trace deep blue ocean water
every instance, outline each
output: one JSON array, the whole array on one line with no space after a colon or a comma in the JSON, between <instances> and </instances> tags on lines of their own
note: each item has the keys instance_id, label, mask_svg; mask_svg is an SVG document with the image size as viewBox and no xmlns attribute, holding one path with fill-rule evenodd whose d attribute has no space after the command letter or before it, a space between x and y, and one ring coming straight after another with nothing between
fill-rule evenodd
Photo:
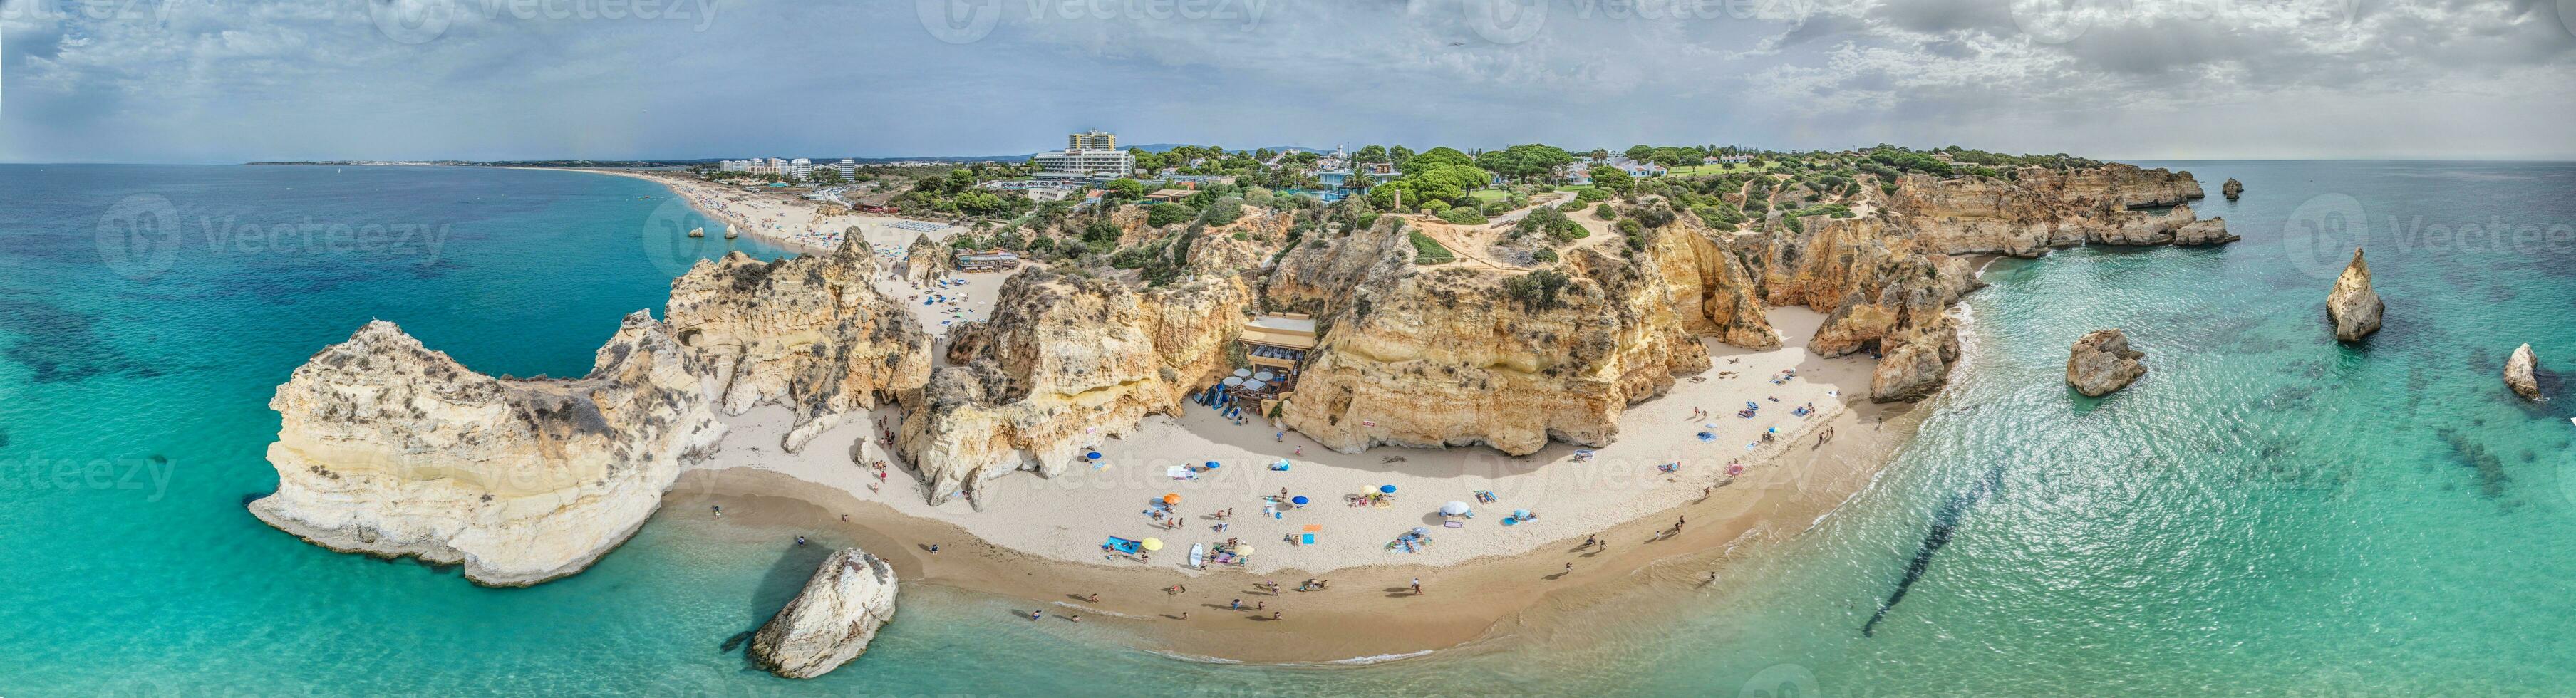
<instances>
[{"instance_id":1,"label":"deep blue ocean water","mask_svg":"<svg viewBox=\"0 0 2576 698\"><path fill-rule=\"evenodd\" d=\"M486 373L578 375L624 313L660 306L687 259L760 244L683 238L695 219L650 182L575 173L451 168L0 166L0 489L0 694L690 693L1057 694L1285 693L1804 694L2557 693L2576 685L2575 397L2532 406L2512 398L2497 378L2507 352L2529 341L2547 369L2576 372L2576 164L2264 161L2148 163L2194 170L2214 195L2196 206L2247 239L2218 249L2081 249L1995 264L1970 302L1969 362L1880 481L1809 532L1739 557L1714 592L1643 589L1557 626L1464 650L1364 667L1256 667L1189 662L1129 649L1112 624L1030 624L1007 617L1011 602L919 585L867 657L819 681L791 682L746 669L723 640L758 624L799 585L814 561L769 536L696 520L657 520L587 573L530 589L477 589L451 570L330 553L258 524L241 505L275 484L262 454L279 424L265 403L295 365L372 318L385 318ZM2117 325L2148 355L2149 375L2105 399L2075 397L2060 381L2066 347L2081 332ZM2358 346L2332 342L2321 300L2354 244L2365 244L2390 316L2385 331ZM1872 636L1860 634L1946 509L1957 528ZM2214 196L2229 176L2247 183L2241 202Z\"/></svg>"}]
</instances>

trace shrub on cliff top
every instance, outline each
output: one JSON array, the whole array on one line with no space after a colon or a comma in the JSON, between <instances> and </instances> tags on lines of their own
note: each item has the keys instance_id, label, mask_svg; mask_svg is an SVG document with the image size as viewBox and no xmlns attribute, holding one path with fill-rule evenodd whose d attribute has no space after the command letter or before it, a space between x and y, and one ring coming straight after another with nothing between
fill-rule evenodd
<instances>
[{"instance_id":1,"label":"shrub on cliff top","mask_svg":"<svg viewBox=\"0 0 2576 698\"><path fill-rule=\"evenodd\" d=\"M1417 250L1416 263L1420 265L1435 265L1455 261L1455 254L1430 237L1418 231L1408 231L1410 241Z\"/></svg>"},{"instance_id":2,"label":"shrub on cliff top","mask_svg":"<svg viewBox=\"0 0 2576 698\"><path fill-rule=\"evenodd\" d=\"M1571 281L1567 275L1554 269L1541 269L1506 280L1504 284L1506 295L1526 308L1533 310L1551 310L1560 306L1559 292Z\"/></svg>"}]
</instances>

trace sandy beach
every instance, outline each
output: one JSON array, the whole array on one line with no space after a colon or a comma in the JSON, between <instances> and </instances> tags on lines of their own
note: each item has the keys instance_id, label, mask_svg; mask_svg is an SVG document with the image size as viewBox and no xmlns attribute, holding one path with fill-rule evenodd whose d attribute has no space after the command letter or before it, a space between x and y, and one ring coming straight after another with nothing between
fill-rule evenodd
<instances>
[{"instance_id":1,"label":"sandy beach","mask_svg":"<svg viewBox=\"0 0 2576 698\"><path fill-rule=\"evenodd\" d=\"M1137 436L1099 443L1105 465L1048 478L1017 472L1000 481L987 511L973 511L962 498L940 507L925 505L918 480L896 466L882 480L858 462L895 461L862 423L827 432L796 454L777 447L789 421L784 409L762 408L732 418L724 451L684 476L661 516L706 517L719 504L732 523L855 542L893 560L906 577L1029 601L1131 627L1137 647L1185 655L1262 662L1308 662L1434 650L1476 641L1526 609L1601 595L1570 590L1639 584L1697 585L1740 543L1798 532L1868 481L1912 427L1904 406L1880 406L1861 399L1871 367L1866 358L1824 359L1803 349L1821 316L1798 307L1771 310L1787 346L1758 353L1711 343L1714 368L1626 411L1618 440L1583 461L1564 443L1518 458L1483 447L1424 449L1382 447L1347 456L1257 422L1237 425L1193 403L1180 418L1152 417ZM1254 548L1244 564L1190 567L1187 548L1232 539ZM1161 539L1166 547L1145 559L1102 553L1108 536ZM1147 511L1165 494L1181 494L1179 528L1159 528ZM1384 485L1397 487L1391 506L1348 506L1343 498ZM1284 489L1313 503L1269 516L1261 498ZM1210 461L1223 465L1190 481L1168 477L1169 466ZM1467 502L1475 514L1450 528L1437 510L1448 501ZM1409 553L1388 544L1419 527L1429 542ZM1523 508L1537 516L1509 527L1500 521ZM1296 591L1308 579L1330 580L1326 591ZM1762 406L1754 419L1734 414L1749 401ZM1812 402L1816 412L1799 418L1791 410ZM1289 471L1267 469L1284 457Z\"/></svg>"},{"instance_id":2,"label":"sandy beach","mask_svg":"<svg viewBox=\"0 0 2576 698\"><path fill-rule=\"evenodd\" d=\"M828 544L856 544L893 561L906 579L987 593L1060 615L1083 614L1091 633L1111 624L1139 649L1210 660L1290 663L1407 656L1491 639L1529 612L1568 608L1654 584L1698 589L1741 544L1796 534L1866 484L1913 428L1911 408L1868 403L1869 358L1822 358L1804 348L1824 317L1801 307L1768 310L1783 347L1753 352L1705 340L1714 366L1626 409L1615 443L1592 450L1558 442L1521 457L1480 446L1442 449L1382 447L1345 455L1258 419L1239 424L1202 405L1184 404L1180 416L1151 415L1134 436L1091 444L1103 458L1051 478L1020 471L993 483L985 512L959 498L935 507L881 438L902 417L894 408L824 434L793 454L778 446L793 420L785 408L770 406L723 418L730 429L720 453L685 473L659 517L722 517L747 535L806 536ZM580 170L660 181L706 212L764 240L809 253L838 244L838 230L855 225L887 268L877 288L911 308L934 335L960 321L984 319L1006 274L969 274L919 286L899 275L902 250L919 234L943 241L963 228L923 232L893 227L899 218L860 215L820 217L813 202L657 173ZM1191 565L1191 548L1231 542L1252 551L1239 559ZM1102 550L1110 537L1158 540L1162 549L1134 556ZM1308 498L1304 506L1265 508L1281 495ZM1396 492L1376 503L1350 500L1389 486ZM1442 516L1451 501L1466 504L1471 516ZM1326 589L1298 591L1309 579L1330 582ZM888 462L882 476L863 464Z\"/></svg>"},{"instance_id":3,"label":"sandy beach","mask_svg":"<svg viewBox=\"0 0 2576 698\"><path fill-rule=\"evenodd\" d=\"M680 174L626 170L562 168L537 168L627 177L660 183L710 217L727 222L746 235L800 253L825 254L838 248L848 229L855 227L887 274L876 281L879 290L914 310L925 329L934 335L944 335L949 326L962 321L987 319L1002 282L1026 266L1002 272L955 274L933 284L916 284L900 276L904 252L921 235L943 244L967 228L892 216L855 213L825 217L817 203L781 193L722 185ZM720 235L723 231L709 230L708 235Z\"/></svg>"}]
</instances>

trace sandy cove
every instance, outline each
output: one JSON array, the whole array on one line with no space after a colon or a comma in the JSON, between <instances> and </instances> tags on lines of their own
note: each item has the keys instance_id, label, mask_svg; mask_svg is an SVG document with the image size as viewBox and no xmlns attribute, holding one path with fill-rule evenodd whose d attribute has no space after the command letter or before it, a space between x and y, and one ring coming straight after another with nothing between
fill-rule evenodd
<instances>
[{"instance_id":1,"label":"sandy cove","mask_svg":"<svg viewBox=\"0 0 2576 698\"><path fill-rule=\"evenodd\" d=\"M648 180L669 188L691 205L715 219L734 225L742 234L794 251L821 254L837 249L842 232L853 225L862 229L863 237L881 252L891 245L897 253L921 232L894 228L890 224L911 219L894 216L854 213L835 216L821 216L819 204L778 192L745 190L738 186L722 185L677 172L573 168L532 168L608 175ZM952 227L931 233L934 238L943 239L964 228ZM708 230L708 235L721 235L721 230Z\"/></svg>"},{"instance_id":2,"label":"sandy cove","mask_svg":"<svg viewBox=\"0 0 2576 698\"><path fill-rule=\"evenodd\" d=\"M1913 427L1905 409L1866 403L1869 359L1811 356L1803 344L1823 317L1800 307L1769 312L1787 346L1759 353L1711 343L1713 369L1625 412L1619 440L1582 462L1562 443L1520 458L1486 448L1418 449L1382 447L1346 456L1255 421L1240 426L1192 403L1179 419L1155 416L1132 438L1103 440L1104 468L1075 468L1052 480L1018 472L997 483L987 512L975 512L960 499L939 508L925 504L917 478L894 466L883 483L852 460L897 462L859 423L827 433L793 455L778 448L789 414L772 406L731 418L724 451L684 475L659 516L705 517L720 504L729 523L858 544L893 560L908 584L916 580L1016 598L1134 635L1128 643L1156 651L1254 662L1311 662L1442 649L1486 638L1528 609L1580 602L1615 584L1699 585L1737 543L1798 532L1866 483ZM1256 548L1249 566L1187 567L1188 546L1231 538ZM1110 535L1167 542L1149 561L1102 554L1100 543ZM1457 529L1442 526L1436 509L1451 500L1474 503L1477 489L1500 496ZM1165 493L1182 494L1180 529L1158 528L1144 511ZM1315 501L1273 519L1261 515L1262 497L1285 489ZM1385 544L1418 526L1430 530L1431 544L1415 554L1388 552ZM1392 507L1349 507L1342 495L1399 487ZM1167 466L1213 460L1224 466L1187 482L1166 477ZM1499 521L1514 509L1530 509L1538 518L1507 528ZM1309 577L1332 581L1327 591L1295 592ZM1282 540L1320 525L1311 547ZM1734 415L1749 399L1763 406L1755 420ZM1799 376L1777 385L1765 379L1793 366ZM1790 408L1810 402L1818 414L1793 418ZM1277 595L1254 587L1265 579L1285 587ZM1293 464L1285 473L1263 467L1283 457ZM1774 426L1782 433L1766 446L1758 436ZM1677 535L1665 532L1685 516L1693 519ZM1731 479L1724 471L1734 461L1747 469ZM1608 548L1578 546L1597 534ZM1408 590L1414 577L1426 585L1419 597ZM1221 521L1210 516L1231 506L1235 516ZM1718 416L1691 419L1695 406Z\"/></svg>"}]
</instances>

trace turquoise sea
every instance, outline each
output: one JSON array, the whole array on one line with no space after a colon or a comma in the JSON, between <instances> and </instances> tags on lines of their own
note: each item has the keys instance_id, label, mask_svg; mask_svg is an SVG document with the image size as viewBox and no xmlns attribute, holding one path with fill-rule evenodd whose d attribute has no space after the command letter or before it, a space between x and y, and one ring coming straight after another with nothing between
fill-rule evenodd
<instances>
[{"instance_id":1,"label":"turquoise sea","mask_svg":"<svg viewBox=\"0 0 2576 698\"><path fill-rule=\"evenodd\" d=\"M264 404L293 366L371 318L386 318L486 373L578 375L624 312L659 307L686 260L759 244L682 238L698 221L653 183L577 173L448 168L0 166L0 414L0 695L509 693L1158 695L1367 693L1596 695L2547 694L2576 687L2576 398L2527 406L2497 378L2508 351L2529 341L2550 370L2576 371L2576 164L2258 161L2147 164L2192 169L2214 194L2196 208L2226 218L2245 241L2220 249L2081 249L1994 264L1971 301L1968 359L1911 444L1876 483L1805 534L1743 554L1712 591L1643 588L1536 630L1455 651L1364 666L1270 667L1193 662L1129 649L1111 624L1032 624L1007 616L1013 602L917 585L870 654L824 679L794 683L749 670L723 642L767 618L812 568L811 552L715 522L659 519L587 573L530 589L477 589L451 570L330 553L258 524L241 506L275 484L262 454L279 423ZM2125 327L2152 368L2135 387L2101 400L2076 397L2060 381L2066 346L2084 330ZM2338 346L2323 325L2321 298L2354 244L2365 244L2390 311L2386 330L2361 345ZM1938 519L1956 524L1873 634L1860 631L1898 585ZM2248 186L2239 203L2213 196L2229 176Z\"/></svg>"}]
</instances>

